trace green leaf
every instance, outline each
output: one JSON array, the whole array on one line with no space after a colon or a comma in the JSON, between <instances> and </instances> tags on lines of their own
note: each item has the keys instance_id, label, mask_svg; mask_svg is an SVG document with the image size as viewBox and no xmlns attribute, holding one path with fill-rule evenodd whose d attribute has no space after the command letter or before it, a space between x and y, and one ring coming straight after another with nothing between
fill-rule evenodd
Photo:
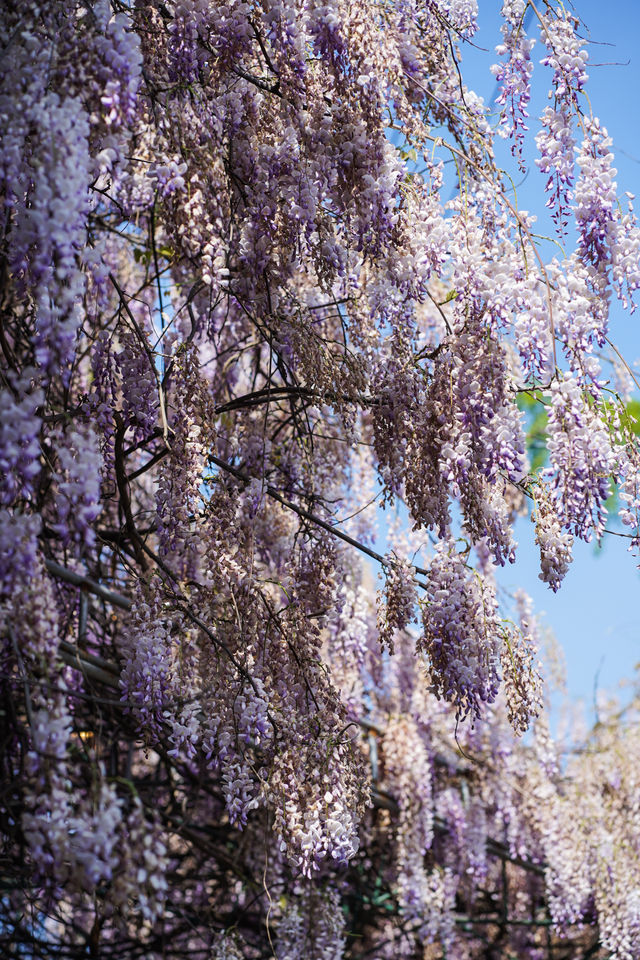
<instances>
[{"instance_id":1,"label":"green leaf","mask_svg":"<svg viewBox=\"0 0 640 960\"><path fill-rule=\"evenodd\" d=\"M636 436L640 436L640 401L635 399L630 401L626 405L626 412L629 422L628 424L630 428Z\"/></svg>"}]
</instances>

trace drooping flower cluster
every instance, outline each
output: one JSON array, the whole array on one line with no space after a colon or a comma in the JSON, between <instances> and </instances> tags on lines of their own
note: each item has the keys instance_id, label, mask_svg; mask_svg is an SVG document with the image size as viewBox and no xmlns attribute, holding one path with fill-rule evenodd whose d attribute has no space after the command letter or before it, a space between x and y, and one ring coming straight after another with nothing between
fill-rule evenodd
<instances>
[{"instance_id":1,"label":"drooping flower cluster","mask_svg":"<svg viewBox=\"0 0 640 960\"><path fill-rule=\"evenodd\" d=\"M386 570L385 586L383 593L378 595L378 614L377 623L381 644L393 652L393 643L395 631L406 629L415 619L416 589L414 581L414 570L406 563L394 556L390 556Z\"/></svg>"},{"instance_id":2,"label":"drooping flower cluster","mask_svg":"<svg viewBox=\"0 0 640 960\"><path fill-rule=\"evenodd\" d=\"M388 723L384 744L385 781L399 808L396 842L396 878L397 896L408 917L425 919L425 913L431 906L431 882L425 866L425 857L433 842L433 777L432 762L428 748L414 720L410 717L400 717Z\"/></svg>"},{"instance_id":3,"label":"drooping flower cluster","mask_svg":"<svg viewBox=\"0 0 640 960\"><path fill-rule=\"evenodd\" d=\"M344 921L340 908L339 894L336 890L317 891L302 888L291 900L278 926L277 946L275 956L280 960L337 960L343 957L345 944Z\"/></svg>"},{"instance_id":4,"label":"drooping flower cluster","mask_svg":"<svg viewBox=\"0 0 640 960\"><path fill-rule=\"evenodd\" d=\"M577 96L583 89L588 79L586 71L587 53L583 48L583 43L576 32L578 21L565 11L545 10L541 22L541 39L548 51L542 61L544 65L549 67L554 71L552 81L555 97L560 101L565 101L572 107L576 105Z\"/></svg>"},{"instance_id":5,"label":"drooping flower cluster","mask_svg":"<svg viewBox=\"0 0 640 960\"><path fill-rule=\"evenodd\" d=\"M86 113L79 101L69 98L61 100L57 93L50 93L34 106L29 121L31 146L24 186L29 196L29 206L20 206L12 238L12 267L35 299L37 312L33 337L36 360L48 377L60 372L64 381L69 379L68 369L74 355L74 341L81 318L79 302L85 287L84 275L78 266L78 259L86 243L86 219L88 211L89 162L88 143L89 128ZM57 155L56 144L65 144L61 156Z\"/></svg>"},{"instance_id":6,"label":"drooping flower cluster","mask_svg":"<svg viewBox=\"0 0 640 960\"><path fill-rule=\"evenodd\" d=\"M552 215L561 232L567 228L574 179L575 161L574 156L575 140L571 115L567 106L563 105L559 110L550 106L546 107L541 118L542 128L536 137L536 145L540 154L536 163L542 173L548 176L545 189L550 194L546 205L552 209Z\"/></svg>"},{"instance_id":7,"label":"drooping flower cluster","mask_svg":"<svg viewBox=\"0 0 640 960\"><path fill-rule=\"evenodd\" d=\"M616 241L616 219L614 212L617 185L615 180L616 172L612 165L613 155L610 150L612 142L597 120L585 120L585 136L577 158L581 171L575 187L575 216L579 237L579 252L584 262L593 268L593 282L597 290L597 278L600 274L606 280L612 258L612 248Z\"/></svg>"},{"instance_id":8,"label":"drooping flower cluster","mask_svg":"<svg viewBox=\"0 0 640 960\"><path fill-rule=\"evenodd\" d=\"M575 379L568 377L555 382L551 389L551 402L548 419L550 470L549 475L555 495L557 516L561 525L581 538L589 540L593 530L599 540L604 529L606 512L604 504L609 495L611 478L617 471L617 459L608 427L596 414L593 403L586 399Z\"/></svg>"},{"instance_id":9,"label":"drooping flower cluster","mask_svg":"<svg viewBox=\"0 0 640 960\"><path fill-rule=\"evenodd\" d=\"M530 55L536 40L527 36L524 25L525 0L504 0L501 12L505 22L501 28L504 42L495 48L499 56L509 56L505 62L494 66L492 70L500 87L497 103L506 108L499 120L506 135L513 138L512 150L523 164L521 157L527 124L530 95L530 83L533 66Z\"/></svg>"},{"instance_id":10,"label":"drooping flower cluster","mask_svg":"<svg viewBox=\"0 0 640 960\"><path fill-rule=\"evenodd\" d=\"M33 496L35 481L41 469L39 458L40 450L38 441L42 422L36 413L45 398L42 389L31 389L30 372L27 368L19 380L11 378L8 386L0 391L0 474L1 478L0 499L4 506L9 506L19 499L29 499Z\"/></svg>"},{"instance_id":11,"label":"drooping flower cluster","mask_svg":"<svg viewBox=\"0 0 640 960\"><path fill-rule=\"evenodd\" d=\"M545 489L541 488L536 494L535 516L536 528L535 539L540 551L540 560L541 570L539 578L548 584L554 592L558 590L569 568L572 558L573 534L562 530L562 524L555 511L549 495Z\"/></svg>"},{"instance_id":12,"label":"drooping flower cluster","mask_svg":"<svg viewBox=\"0 0 640 960\"><path fill-rule=\"evenodd\" d=\"M482 714L483 705L494 701L498 693L500 678L500 638L498 630L496 601L489 584L483 583L478 575L466 565L454 542L444 540L439 542L428 572L426 599L423 603L423 620L424 634L417 646L427 655L434 694L454 704L458 719L470 715L477 717Z\"/></svg>"},{"instance_id":13,"label":"drooping flower cluster","mask_svg":"<svg viewBox=\"0 0 640 960\"><path fill-rule=\"evenodd\" d=\"M71 430L68 435L55 439L59 463L54 475L56 487L56 517L51 527L64 543L74 540L90 549L95 543L94 524L101 510L100 497L100 459L96 437L90 426L83 424L76 429ZM53 446L54 438L49 438L48 445Z\"/></svg>"},{"instance_id":14,"label":"drooping flower cluster","mask_svg":"<svg viewBox=\"0 0 640 960\"><path fill-rule=\"evenodd\" d=\"M534 617L521 597L514 617L500 608L492 568L515 560L514 522L531 495L543 579L556 591L570 563L572 538L603 535L609 489L620 480L621 518L638 547L638 444L629 413L605 383L612 293L629 307L640 284L640 235L631 205L619 207L610 139L588 108L584 51L575 22L558 3L503 2L498 126L525 164L535 19L553 94L536 141L553 213L577 248L548 263L531 215L515 208L508 177L497 168L492 110L465 83L463 45L476 31L477 0L396 0L374 7L366 0L218 0L40 0L4 3L0 15L0 233L0 713L3 892L0 901L0 954L79 960L84 956L316 960L449 956L476 960L496 951L530 960L573 951L595 955L597 941L618 960L638 953L637 741L607 719L594 731L594 750L564 761L545 727ZM522 396L545 405L546 470L527 455ZM386 575L377 601L370 561Z\"/></svg>"},{"instance_id":15,"label":"drooping flower cluster","mask_svg":"<svg viewBox=\"0 0 640 960\"><path fill-rule=\"evenodd\" d=\"M538 659L538 646L531 601L523 591L518 591L516 597L519 619L517 627L505 630L504 645L501 656L504 692L507 704L508 718L516 734L524 734L530 727L532 720L539 716L543 706L542 693L542 680L539 670L541 665Z\"/></svg>"}]
</instances>

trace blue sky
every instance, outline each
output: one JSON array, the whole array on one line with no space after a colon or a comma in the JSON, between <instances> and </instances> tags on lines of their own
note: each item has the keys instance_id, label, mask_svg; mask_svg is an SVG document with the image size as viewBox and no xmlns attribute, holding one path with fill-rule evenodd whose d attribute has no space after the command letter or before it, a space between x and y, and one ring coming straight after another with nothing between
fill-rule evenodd
<instances>
[{"instance_id":1,"label":"blue sky","mask_svg":"<svg viewBox=\"0 0 640 960\"><path fill-rule=\"evenodd\" d=\"M500 581L505 587L523 586L533 598L537 612L544 612L544 621L554 632L565 652L570 696L583 699L591 712L596 681L599 688L613 688L621 681L632 679L640 654L640 575L636 561L627 551L627 541L609 536L600 552L593 545L577 544L574 562L559 593L555 595L538 578L538 554L530 522L524 521L516 530L519 547L517 564L501 572ZM589 46L589 84L587 90L593 110L613 138L619 192L630 191L640 197L640 3L635 0L579 0L572 7L589 29L583 33L594 41ZM473 41L485 50L464 48L462 72L467 84L489 101L496 86L488 67L498 59L493 49L499 40L500 0L480 0L480 30ZM614 341L630 363L640 358L640 307L633 317L616 305L613 311L611 332ZM544 207L544 176L534 167L518 189L519 206L538 215L540 232L554 234ZM530 113L530 144L539 127L537 117L545 106L548 72L538 65L544 50L538 41L532 52L539 84L535 84ZM531 145L527 155L533 157Z\"/></svg>"}]
</instances>

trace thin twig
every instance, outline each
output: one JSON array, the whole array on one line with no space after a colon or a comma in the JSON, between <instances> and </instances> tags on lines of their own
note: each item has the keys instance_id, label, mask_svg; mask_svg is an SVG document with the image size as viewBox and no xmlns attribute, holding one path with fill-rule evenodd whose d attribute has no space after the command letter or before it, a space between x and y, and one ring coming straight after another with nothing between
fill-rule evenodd
<instances>
[{"instance_id":1,"label":"thin twig","mask_svg":"<svg viewBox=\"0 0 640 960\"><path fill-rule=\"evenodd\" d=\"M320 527L339 539L380 563L385 568L393 565L389 560L374 550L340 530L334 525L303 508L282 496L276 489L269 485L265 485L264 489L272 499L274 499L303 518ZM249 483L253 479L241 471L210 453L209 460L221 469L245 483ZM419 567L413 567L416 573L427 576L427 571Z\"/></svg>"}]
</instances>

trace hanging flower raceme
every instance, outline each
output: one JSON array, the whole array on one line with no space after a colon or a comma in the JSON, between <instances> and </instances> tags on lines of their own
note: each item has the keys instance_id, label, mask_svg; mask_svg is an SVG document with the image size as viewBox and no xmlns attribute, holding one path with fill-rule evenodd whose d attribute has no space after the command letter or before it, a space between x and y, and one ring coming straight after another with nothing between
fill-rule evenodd
<instances>
[{"instance_id":1,"label":"hanging flower raceme","mask_svg":"<svg viewBox=\"0 0 640 960\"><path fill-rule=\"evenodd\" d=\"M29 206L20 206L11 244L12 265L36 303L35 325L32 336L37 361L47 376L60 375L68 382L74 351L74 342L81 320L80 301L85 289L85 278L80 266L80 255L86 243L86 220L88 212L89 163L88 143L89 125L86 110L78 99L61 97L52 91L40 102L34 105L29 119L32 130L29 153L25 159L25 179L22 187L30 196ZM65 143L64 154L59 154L56 144Z\"/></svg>"},{"instance_id":2,"label":"hanging flower raceme","mask_svg":"<svg viewBox=\"0 0 640 960\"><path fill-rule=\"evenodd\" d=\"M56 515L52 527L65 544L72 541L91 549L95 542L94 524L101 511L100 496L100 470L102 462L95 434L89 424L83 424L65 434L60 433L48 439L48 447L57 451L58 467L54 475L57 489L56 504Z\"/></svg>"},{"instance_id":3,"label":"hanging flower raceme","mask_svg":"<svg viewBox=\"0 0 640 960\"><path fill-rule=\"evenodd\" d=\"M558 590L569 568L572 558L573 537L571 533L564 531L546 487L540 487L535 496L535 540L540 550L540 561L541 571L538 578L549 584L554 593Z\"/></svg>"},{"instance_id":4,"label":"hanging flower raceme","mask_svg":"<svg viewBox=\"0 0 640 960\"><path fill-rule=\"evenodd\" d=\"M478 0L260 0L38 0L0 4L0 277L0 763L2 770L0 955L148 957L310 960L447 956L478 960L492 951L534 960L549 952L631 959L638 954L638 749L631 732L604 706L585 755L564 757L545 729L535 619L521 596L510 620L492 573L515 558L514 526L530 493L543 580L557 590L570 564L573 538L603 534L609 488L619 482L620 517L637 549L640 493L638 444L627 406L606 382L612 294L631 307L640 282L640 236L631 203L618 205L611 143L586 99L586 56L576 21L554 0L503 0L497 117L466 81L467 42L477 28ZM495 138L506 133L519 165L526 161L534 40L536 27L551 95L535 142L556 226L575 230L576 250L549 262L532 214L521 210ZM544 403L548 427L524 433L526 397ZM378 599L370 563L385 576Z\"/></svg>"},{"instance_id":5,"label":"hanging flower raceme","mask_svg":"<svg viewBox=\"0 0 640 960\"><path fill-rule=\"evenodd\" d=\"M553 70L552 82L554 90L553 95L561 102L565 102L574 110L577 104L577 96L583 89L588 79L586 68L588 54L583 48L583 42L576 32L578 21L564 10L560 11L547 9L542 14L540 25L541 40L548 50L541 62Z\"/></svg>"},{"instance_id":6,"label":"hanging flower raceme","mask_svg":"<svg viewBox=\"0 0 640 960\"><path fill-rule=\"evenodd\" d=\"M309 745L299 742L295 748L277 754L265 791L267 798L274 811L276 831L280 839L280 849L285 852L289 862L307 877L312 877L325 863L346 864L357 852L359 845L357 827L364 797L362 770L355 766L346 745L326 737Z\"/></svg>"},{"instance_id":7,"label":"hanging flower raceme","mask_svg":"<svg viewBox=\"0 0 640 960\"><path fill-rule=\"evenodd\" d=\"M10 387L0 390L0 475L1 479L0 502L8 507L17 499L32 499L35 481L41 470L39 439L41 423L36 410L43 404L44 394L40 388L33 389L30 380L30 370L26 369L20 378L10 380Z\"/></svg>"},{"instance_id":8,"label":"hanging flower raceme","mask_svg":"<svg viewBox=\"0 0 640 960\"><path fill-rule=\"evenodd\" d=\"M617 172L613 166L612 141L597 120L585 120L585 135L577 159L581 170L575 186L575 217L579 235L579 252L584 262L592 267L595 287L598 293L598 282L606 284L609 278L609 272L617 239L618 215L615 210L617 185L615 179Z\"/></svg>"},{"instance_id":9,"label":"hanging flower raceme","mask_svg":"<svg viewBox=\"0 0 640 960\"><path fill-rule=\"evenodd\" d=\"M504 631L504 644L501 660L504 690L507 706L508 719L516 734L523 735L529 728L532 720L536 718L542 709L542 681L539 671L538 651L532 635L518 628Z\"/></svg>"},{"instance_id":10,"label":"hanging flower raceme","mask_svg":"<svg viewBox=\"0 0 640 960\"><path fill-rule=\"evenodd\" d=\"M500 87L497 103L506 108L501 117L501 128L505 135L513 138L512 152L522 161L521 157L527 124L530 95L530 83L533 66L530 55L536 40L527 36L524 28L525 0L504 0L501 12L505 22L501 28L504 42L495 48L499 56L509 56L504 63L493 66L492 70Z\"/></svg>"},{"instance_id":11,"label":"hanging flower raceme","mask_svg":"<svg viewBox=\"0 0 640 960\"><path fill-rule=\"evenodd\" d=\"M424 859L433 842L433 768L429 742L413 719L409 716L394 718L387 726L383 746L385 782L399 809L396 839L395 863L397 894L403 909L408 917L421 918L431 905L431 885Z\"/></svg>"},{"instance_id":12,"label":"hanging flower raceme","mask_svg":"<svg viewBox=\"0 0 640 960\"><path fill-rule=\"evenodd\" d=\"M340 897L337 890L329 888L325 890L308 888L303 887L299 894L292 898L277 926L276 956L278 960L340 960L344 955L345 941L344 918L340 906Z\"/></svg>"},{"instance_id":13,"label":"hanging flower raceme","mask_svg":"<svg viewBox=\"0 0 640 960\"><path fill-rule=\"evenodd\" d=\"M536 165L548 178L545 189L550 194L546 205L551 208L553 218L560 232L564 233L571 212L570 205L573 195L572 191L575 163L574 159L575 139L573 120L568 108L564 104L559 110L549 106L545 108L541 117L542 129L536 136L536 143L540 156L536 161Z\"/></svg>"},{"instance_id":14,"label":"hanging flower raceme","mask_svg":"<svg viewBox=\"0 0 640 960\"><path fill-rule=\"evenodd\" d=\"M381 644L393 652L394 635L397 630L404 630L415 621L415 605L417 600L414 569L406 562L391 554L388 558L384 590L378 597L378 618L377 623Z\"/></svg>"},{"instance_id":15,"label":"hanging flower raceme","mask_svg":"<svg viewBox=\"0 0 640 960\"><path fill-rule=\"evenodd\" d=\"M468 568L462 555L457 552L455 543L451 540L439 541L428 572L426 598L423 602L422 616L424 633L418 643L418 649L426 654L434 693L455 705L457 718L468 716L479 717L483 714L483 705L494 701L499 690L501 644L495 596L489 585L483 584L478 574Z\"/></svg>"},{"instance_id":16,"label":"hanging flower raceme","mask_svg":"<svg viewBox=\"0 0 640 960\"><path fill-rule=\"evenodd\" d=\"M618 460L609 429L598 415L594 401L586 397L575 378L567 377L556 381L552 386L548 422L550 468L545 475L551 482L555 502L553 508L562 527L583 539L590 540L593 531L599 540L605 527L606 508L604 504L609 495L611 478L617 471Z\"/></svg>"}]
</instances>

